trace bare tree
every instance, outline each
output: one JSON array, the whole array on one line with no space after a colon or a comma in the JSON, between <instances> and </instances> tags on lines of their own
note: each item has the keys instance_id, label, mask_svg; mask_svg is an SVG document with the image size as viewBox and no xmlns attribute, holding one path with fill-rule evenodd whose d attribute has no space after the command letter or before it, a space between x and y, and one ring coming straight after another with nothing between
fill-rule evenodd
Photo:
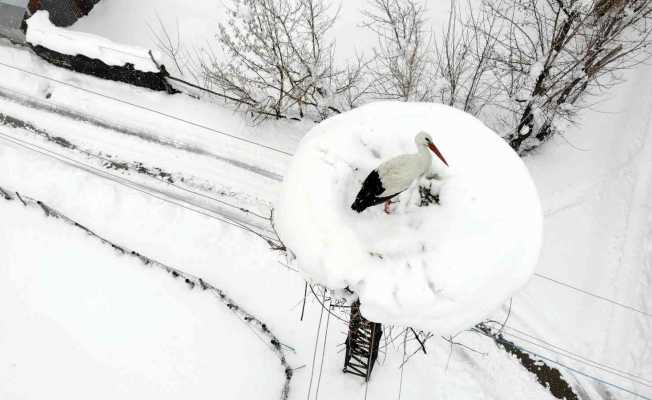
<instances>
[{"instance_id":1,"label":"bare tree","mask_svg":"<svg viewBox=\"0 0 652 400\"><path fill-rule=\"evenodd\" d=\"M495 37L498 31L497 19L492 15L485 13L475 14L470 4L463 10L456 0L451 0L448 22L434 47L435 57L436 84L435 91L438 101L456 107L473 114L478 115L486 105L494 102L497 91L492 79L488 78L493 67L492 58L496 41Z\"/></svg>"},{"instance_id":2,"label":"bare tree","mask_svg":"<svg viewBox=\"0 0 652 400\"><path fill-rule=\"evenodd\" d=\"M156 16L157 26L147 23L153 41L158 50L168 59L175 68L171 71L167 71L172 75L179 75L185 79L190 80L196 85L200 87L206 87L207 83L202 75L200 66L201 52L195 48L187 48L182 38L182 33L177 19L173 30L169 29L158 14ZM167 60L153 60L158 64L162 64Z\"/></svg>"},{"instance_id":3,"label":"bare tree","mask_svg":"<svg viewBox=\"0 0 652 400\"><path fill-rule=\"evenodd\" d=\"M497 126L513 148L521 154L533 148L553 135L557 131L556 124L564 120L572 122L587 98L614 85L618 80L618 72L633 67L650 55L645 49L650 43L650 16L652 12L652 0L595 0L591 2L576 0L488 0L483 12L497 19L505 26L500 34L486 33L486 37L495 38L496 44L492 59L495 65L496 86L503 88L504 96L501 101L509 112L503 114Z\"/></svg>"},{"instance_id":4,"label":"bare tree","mask_svg":"<svg viewBox=\"0 0 652 400\"><path fill-rule=\"evenodd\" d=\"M334 63L334 42L328 39L328 34L334 23L338 13L332 11L326 0L230 0L227 24L219 24L218 43L224 55L208 52L201 64L206 81L214 88L235 99L241 104L264 115L296 114L302 118L309 109L321 118L341 111L335 106L337 97L358 85L360 75L357 67L339 68Z\"/></svg>"},{"instance_id":5,"label":"bare tree","mask_svg":"<svg viewBox=\"0 0 652 400\"><path fill-rule=\"evenodd\" d=\"M176 22L176 35L171 34L164 24L159 15L157 14L158 27L154 27L148 23L147 25L156 46L167 58L171 60L179 74L183 76L186 63L186 54L184 54L178 20Z\"/></svg>"},{"instance_id":6,"label":"bare tree","mask_svg":"<svg viewBox=\"0 0 652 400\"><path fill-rule=\"evenodd\" d=\"M373 51L375 56L369 66L368 72L371 78L371 95L377 98L402 100L407 101L429 101L433 99L431 64L431 34L426 30L425 7L417 0L369 0L369 10L363 12L365 19L364 25L377 34L378 42Z\"/></svg>"}]
</instances>

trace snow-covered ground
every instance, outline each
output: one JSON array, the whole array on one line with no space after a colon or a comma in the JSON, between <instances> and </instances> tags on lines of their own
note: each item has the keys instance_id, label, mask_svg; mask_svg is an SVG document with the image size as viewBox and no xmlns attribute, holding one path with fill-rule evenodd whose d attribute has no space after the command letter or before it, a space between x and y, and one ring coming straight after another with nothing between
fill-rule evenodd
<instances>
[{"instance_id":1,"label":"snow-covered ground","mask_svg":"<svg viewBox=\"0 0 652 400\"><path fill-rule=\"evenodd\" d=\"M265 242L243 230L191 212L15 145L2 141L0 148L0 170L7 171L2 177L2 187L37 198L104 237L119 244L127 244L138 252L198 276L226 291L241 305L267 324L287 348L290 365L296 369L291 386L291 399L304 398L310 387L314 395L317 385L322 398L338 398L363 395L366 387L358 377L341 374L342 362L341 344L344 340L346 325L335 316L322 315L320 305L312 296L307 299L304 320L300 321L304 284L300 275L280 264L283 259L269 250ZM534 378L490 342L469 334L466 342L488 352L487 356L476 356L456 350L449 365L449 344L442 341L430 341L428 357L418 355L405 365L403 398L447 397L508 398L550 398L545 390L534 383ZM93 241L58 221L39 222L50 227L60 227L56 233L41 232L40 225L28 225L27 215L34 219L44 219L44 214L24 211L18 200L8 205L3 202L3 209L24 223L19 229L56 244L62 235L73 235L89 242L100 254L90 257L83 253L77 258L98 265L124 264L137 271L146 268L107 247L103 253ZM373 398L394 399L400 384L400 370L403 354L399 338L385 349L381 366L377 367L367 392ZM39 268L57 255L44 246L33 246L16 236L20 246L6 240L2 241L2 251L6 258L21 260L25 251L36 248L30 256L34 263L18 262L18 268ZM283 371L277 363L249 364L254 366L237 372L249 377L248 385L258 386L258 379L273 380L272 386L264 386L268 398L277 398L283 383ZM79 301L68 303L69 313L80 318L69 328L83 337L97 322L91 317L85 318L94 307L93 298L80 294ZM42 304L43 296L39 288L47 283L26 279L18 291L25 301ZM259 338L242 325L213 338L228 348L232 335L248 338L253 346L260 346ZM2 314L0 321L3 333L23 324L24 313ZM61 269L61 281L87 284L76 273L80 266ZM18 352L1 361L2 374L9 374L13 364L23 362L22 353ZM20 398L12 394L22 383L13 381L11 386L0 385L0 394L9 398ZM125 339L120 345L121 352L138 352L139 342ZM214 357L231 366L231 358L251 356L226 351ZM81 362L68 365L68 375L80 374L89 368ZM2 305L16 302L16 290L3 292ZM114 325L130 325L130 315L113 315ZM128 294L119 287L114 295L139 302L139 293ZM214 311L192 310L196 318L217 318ZM49 391L54 397L72 394L63 386ZM75 254L78 245L63 242L61 251ZM112 352L98 354L99 362L111 364ZM44 370L27 369L24 374L38 377ZM406 349L411 352L420 347L411 338ZM3 341L5 346L19 346L13 337ZM510 382L508 386L494 388L496 379ZM165 391L166 381L161 379L156 390ZM11 236L16 222L2 231ZM49 337L52 348L59 345L56 337ZM81 354L67 357L79 359L87 357L80 347ZM225 398L258 398L262 396L232 397L225 391ZM433 376L443 384L428 385ZM121 374L121 365L113 366L114 374ZM92 393L81 387L78 397ZM161 336L159 346L165 346L168 339ZM179 381L179 388L195 383ZM320 324L320 335L316 346L315 335ZM317 355L312 379L313 353ZM36 331L33 335L47 335L47 331ZM266 348L255 347L261 352L270 352ZM120 276L103 279L114 282ZM107 275L115 272L108 266ZM193 324L188 330L200 329ZM207 304L217 309L224 306ZM105 257L101 263L94 258ZM187 332L190 337L199 333Z\"/></svg>"},{"instance_id":2,"label":"snow-covered ground","mask_svg":"<svg viewBox=\"0 0 652 400\"><path fill-rule=\"evenodd\" d=\"M113 42L101 36L76 31L55 26L50 20L49 12L40 10L26 20L27 28L26 41L34 46L41 46L59 53L74 56L81 54L93 59L101 59L108 65L122 67L130 63L136 70L158 73L159 69L152 59L160 59L161 57L156 50L126 45ZM153 51L150 57L149 51Z\"/></svg>"},{"instance_id":3,"label":"snow-covered ground","mask_svg":"<svg viewBox=\"0 0 652 400\"><path fill-rule=\"evenodd\" d=\"M172 181L173 185L150 179L148 183L158 190L172 191L176 198L185 198L190 194L202 202L204 207L215 207L218 203L211 198L249 209L261 215L269 216L270 205L290 159L289 155L303 130L301 123L288 126L273 122L251 126L240 113L195 100L183 95L172 96L80 75L50 65L25 49L11 47L5 42L0 42L0 68L3 78L0 82L0 114L19 119L68 142L78 149L73 155L96 166L107 164L107 158L118 164L129 164L128 168L114 167L129 175L141 167L158 172L163 181ZM22 138L53 149L61 147L33 134ZM223 212L232 214L233 208L222 203ZM281 128L288 134L278 135ZM254 141L261 146L252 145L249 141ZM79 86L91 91L78 90ZM201 192L199 196L189 192Z\"/></svg>"},{"instance_id":4,"label":"snow-covered ground","mask_svg":"<svg viewBox=\"0 0 652 400\"><path fill-rule=\"evenodd\" d=\"M70 158L67 164L0 138L0 186L37 198L108 239L197 276L222 289L268 326L282 342L294 373L290 386L290 397L348 398L394 399L422 399L548 399L552 397L517 362L485 338L466 332L455 339L483 355L432 337L427 343L428 354L416 353L401 372L403 345L398 328L385 336L397 338L383 350L368 388L359 378L341 373L345 324L322 310L309 289L304 318L300 319L305 284L300 275L280 264L284 259L256 235L217 220L216 216L253 220L205 196L246 206L264 215L274 203L290 157L199 127L204 126L292 153L310 123L269 122L252 128L237 112L182 96L170 96L68 72L48 65L25 50L0 41L0 62L175 116L171 118L0 65L0 133ZM122 255L58 220L48 219L39 210L0 200L0 318L0 395L1 399L116 397L161 397L278 398L285 378L277 356L216 300ZM652 230L652 127L648 124L652 109L652 67L642 66L627 75L627 82L583 114L582 125L551 141L525 160L543 201L545 233L538 273L640 309L648 316L578 292L537 276L514 299L506 337L535 352L647 397L652 397ZM183 1L104 1L74 28L132 45L151 46L145 21L155 24L157 7L171 28L178 14L180 27L206 39L216 30L211 16L219 2L207 1L188 8ZM590 398L632 399L636 396L575 374ZM131 186L119 184L91 168L80 168L77 161L135 183ZM142 167L150 171L163 171L175 177L173 185L144 173ZM560 347L602 364L590 366L561 353ZM340 34L350 32L354 19L348 11ZM129 164L118 170L97 155ZM408 335L407 356L420 346ZM604 365L634 374L618 376ZM15 126L6 116L32 125Z\"/></svg>"},{"instance_id":5,"label":"snow-covered ground","mask_svg":"<svg viewBox=\"0 0 652 400\"><path fill-rule=\"evenodd\" d=\"M0 205L2 255L0 289L0 353L2 357L0 368L0 397L4 399L80 398L114 399L118 398L199 399L214 398L217 392L224 398L264 398L279 391L283 371L274 354L267 349L266 343L254 339L243 323L224 305L207 292L189 291L186 285L174 280L159 270L144 268L137 260L119 256L113 249L93 240L84 232L53 219L46 219L40 209L25 209L19 202L11 203L3 201ZM267 373L255 375L251 373L253 361L255 369Z\"/></svg>"},{"instance_id":6,"label":"snow-covered ground","mask_svg":"<svg viewBox=\"0 0 652 400\"><path fill-rule=\"evenodd\" d=\"M628 81L583 114L581 125L571 130L563 137L558 137L525 160L542 196L545 216L544 241L538 272L643 311L645 315L561 287L545 279L535 279L514 301L514 309L519 317L514 325L591 359L628 371L647 379L647 385L622 384L650 397L652 393L652 316L651 265L652 171L652 127L649 122L652 111L652 66L642 66L627 74ZM611 379L615 378L595 370L596 375Z\"/></svg>"}]
</instances>

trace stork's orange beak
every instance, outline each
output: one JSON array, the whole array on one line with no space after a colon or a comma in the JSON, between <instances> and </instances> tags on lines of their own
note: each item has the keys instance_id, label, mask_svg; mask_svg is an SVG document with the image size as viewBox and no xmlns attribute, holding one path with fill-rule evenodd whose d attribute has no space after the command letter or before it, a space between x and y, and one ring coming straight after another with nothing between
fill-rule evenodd
<instances>
[{"instance_id":1,"label":"stork's orange beak","mask_svg":"<svg viewBox=\"0 0 652 400\"><path fill-rule=\"evenodd\" d=\"M428 143L428 146L431 151L447 166L449 166L447 162L437 147L432 143Z\"/></svg>"}]
</instances>

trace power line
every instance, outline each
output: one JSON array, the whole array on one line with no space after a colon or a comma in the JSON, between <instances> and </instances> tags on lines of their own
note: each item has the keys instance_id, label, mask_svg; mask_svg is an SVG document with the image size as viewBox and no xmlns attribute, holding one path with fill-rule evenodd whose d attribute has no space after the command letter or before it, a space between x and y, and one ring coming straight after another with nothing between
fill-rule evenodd
<instances>
[{"instance_id":1,"label":"power line","mask_svg":"<svg viewBox=\"0 0 652 400\"><path fill-rule=\"evenodd\" d=\"M505 325L506 330L511 330L537 341L545 344L553 348L581 359L581 360L576 360L588 366L600 366L612 371L612 373L633 381L638 380L642 381L640 383L646 386L652 387L652 380L639 376L627 371L622 370L600 362L593 360L551 343L526 332L510 326ZM536 343L531 343L533 344L546 349L558 355L572 358L567 355L556 351ZM518 338L521 340L526 340L506 331L505 334ZM587 362L580 361L582 360L586 361Z\"/></svg>"},{"instance_id":2,"label":"power line","mask_svg":"<svg viewBox=\"0 0 652 400\"><path fill-rule=\"evenodd\" d=\"M322 307L320 312L320 316L318 324L317 333L315 340L314 350L312 364L308 391L307 396L307 400L311 399L310 398L311 390L313 382L314 373L316 357L317 353L318 345L323 317L324 307ZM324 289L323 296L325 302L326 289Z\"/></svg>"},{"instance_id":3,"label":"power line","mask_svg":"<svg viewBox=\"0 0 652 400\"><path fill-rule=\"evenodd\" d=\"M237 140L289 156L293 156L292 153L270 146L244 138L191 121L178 117L144 106L101 93L31 71L12 65L0 62L2 66L44 79L48 80L82 91L144 110L197 127ZM587 291L554 279L538 273L533 274L541 278L583 293L590 296L600 299L641 314L652 318L652 314L633 307ZM179 188L210 199L220 202L220 200L180 187ZM251 213L262 218L267 218L257 214ZM231 207L238 207L227 203Z\"/></svg>"},{"instance_id":4,"label":"power line","mask_svg":"<svg viewBox=\"0 0 652 400\"><path fill-rule=\"evenodd\" d=\"M652 400L652 398L646 396L628 389L621 386L599 378L588 374L584 372L574 368L568 366L564 364L541 355L526 349L519 346L521 350L529 353L535 356L558 365L571 371L586 377L604 384L615 388L633 395L640 398L647 400Z\"/></svg>"},{"instance_id":5,"label":"power line","mask_svg":"<svg viewBox=\"0 0 652 400\"><path fill-rule=\"evenodd\" d=\"M269 220L269 218L254 211L235 205L223 200L210 196L206 194L189 189L167 180L155 174L147 174L147 175L164 183L189 193L214 201L223 205L267 221ZM101 160L110 164L115 164L116 161L112 159L80 148L75 149L88 156ZM25 129L29 131L38 130L35 126L34 129ZM44 135L49 137L47 131ZM43 134L39 135L43 137ZM0 117L2 117L1 112Z\"/></svg>"},{"instance_id":6,"label":"power line","mask_svg":"<svg viewBox=\"0 0 652 400\"><path fill-rule=\"evenodd\" d=\"M645 378L640 377L633 375L630 377L628 373L621 371L609 366L595 362L582 356L576 355L563 354L553 350L550 348L512 333L504 332L506 335L519 340L536 346L551 352L559 356L562 356L585 365L619 377L634 383L651 388L652 388L652 384L645 383Z\"/></svg>"},{"instance_id":7,"label":"power line","mask_svg":"<svg viewBox=\"0 0 652 400\"><path fill-rule=\"evenodd\" d=\"M320 387L324 362L325 358L325 354L327 345L327 341L329 324L331 313L328 313L326 323L325 332L324 334L322 356L320 366L316 390L315 395L315 400L318 400L318 398ZM329 299L329 305L331 304L332 300ZM325 293L326 288L323 292Z\"/></svg>"},{"instance_id":8,"label":"power line","mask_svg":"<svg viewBox=\"0 0 652 400\"><path fill-rule=\"evenodd\" d=\"M544 356L515 344L513 343L510 344L523 352L528 353L534 356L547 361L558 365L571 371L596 381L615 388L628 393L645 400L652 400L651 398L618 385L594 376L579 370L571 367L560 362ZM500 342L505 342L505 340L500 338L494 337L478 329L473 330L493 340Z\"/></svg>"},{"instance_id":9,"label":"power line","mask_svg":"<svg viewBox=\"0 0 652 400\"><path fill-rule=\"evenodd\" d=\"M84 92L102 97L136 108L147 111L199 128L240 141L288 156L294 156L289 152L267 145L229 133L195 122L183 118L168 114L158 110L124 100L108 95L85 88L41 74L1 62L0 65L15 70L34 76L64 85Z\"/></svg>"},{"instance_id":10,"label":"power line","mask_svg":"<svg viewBox=\"0 0 652 400\"><path fill-rule=\"evenodd\" d=\"M544 275L539 273L535 273L534 275L539 278L547 280L554 283L568 288L584 294L610 303L623 308L636 312L648 317L652 317L652 314L622 303L616 301L608 298L588 291Z\"/></svg>"},{"instance_id":11,"label":"power line","mask_svg":"<svg viewBox=\"0 0 652 400\"><path fill-rule=\"evenodd\" d=\"M181 207L185 209L256 234L268 240L273 240L254 231L233 220L229 221L208 213L202 212L188 207L184 205L156 195L152 193L137 187L134 183L123 178L117 177L96 168L77 161L71 158L58 154L34 144L27 144L19 139L0 133L0 137L4 140L31 151L62 161L61 158L68 160L71 163L96 171L104 177L124 186L164 201ZM644 386L652 387L652 385L644 383L646 379L592 360L576 354L512 327L506 327L516 331L573 355L577 358L557 352L551 349L518 336L511 333L507 334L518 339L540 347L559 355L569 358L587 365L616 375L623 378ZM524 351L590 378L601 382L642 398L652 400L646 397L622 387L600 379L577 370L559 362L552 360L541 355L518 346ZM553 282L578 291L584 294L604 300L622 307L648 315L646 313L628 306L553 279L539 274L535 274L539 277L553 281ZM579 358L583 359L595 365L592 365L582 362ZM617 372L608 371L606 368L610 369ZM35 149L29 146L35 147L43 151ZM640 380L635 382L632 378ZM621 374L629 375L630 378Z\"/></svg>"},{"instance_id":12,"label":"power line","mask_svg":"<svg viewBox=\"0 0 652 400\"><path fill-rule=\"evenodd\" d=\"M44 79L58 83L84 92L92 94L136 108L144 110L193 126L218 134L272 151L289 156L293 155L292 153L241 137L198 123L175 116L144 106L101 93L50 77L15 66L0 62L2 66ZM587 295L610 303L617 306L636 312L648 317L652 317L652 314L633 307L560 281L542 274L537 273L533 274L538 277ZM186 209L221 221L245 230L250 231L268 240L274 240L266 236L260 234L227 217L232 222L193 209L176 202L155 195L151 193L130 185L119 182L114 179L108 178L118 183L161 200L177 205ZM268 219L258 214L221 200L177 185L171 184L173 186L190 193L216 201L226 206L246 212L263 219ZM83 165L87 168L96 169L90 166L74 161L71 162ZM212 213L213 212L196 205L194 206L200 208ZM56 156L72 160L62 155ZM31 150L35 150L25 146L20 146ZM103 159L98 155L88 154L91 155ZM111 175L101 170L102 174ZM30 144L31 146L40 147L35 145ZM47 149L42 150L49 152Z\"/></svg>"},{"instance_id":13,"label":"power line","mask_svg":"<svg viewBox=\"0 0 652 400\"><path fill-rule=\"evenodd\" d=\"M23 148L74 166L80 166L87 170L91 170L104 178L157 199L180 207L192 212L211 218L257 235L267 241L270 245L276 242L274 239L256 231L240 222L225 216L215 216L212 211L196 205L193 206L205 211L201 211L196 209L155 194L138 187L136 183L120 177L118 177L94 167L80 162L64 155L59 154L34 144L28 143L21 140L0 132L0 139Z\"/></svg>"},{"instance_id":14,"label":"power line","mask_svg":"<svg viewBox=\"0 0 652 400\"><path fill-rule=\"evenodd\" d=\"M268 221L269 218L253 211L240 206L235 205L226 201L210 196L206 194L189 189L179 185L174 182L171 182L157 175L149 174L147 175L166 184L172 186L188 193L208 199L216 202L228 207L264 220ZM110 164L115 164L116 161L112 159L80 148L75 149L88 156L101 160Z\"/></svg>"},{"instance_id":15,"label":"power line","mask_svg":"<svg viewBox=\"0 0 652 400\"><path fill-rule=\"evenodd\" d=\"M99 96L137 108L151 112L190 125L237 140L289 156L293 156L292 153L270 146L244 138L191 121L178 117L144 106L137 104L98 92L72 84L15 66L0 62L2 66L44 79L48 80L82 91ZM648 317L652 317L652 313L649 313L636 308L587 291L569 284L554 279L541 274L535 273L535 276L552 282L618 306L641 314ZM230 207L238 208L242 211L245 211L239 207L203 194L192 191L188 189L173 185L178 188L198 195L203 197L207 197ZM247 210L244 212L249 212L257 217L267 219L265 217Z\"/></svg>"},{"instance_id":16,"label":"power line","mask_svg":"<svg viewBox=\"0 0 652 400\"><path fill-rule=\"evenodd\" d=\"M242 212L248 214L250 214L258 218L268 221L268 218L255 212L242 207L238 206L217 198L210 196L206 194L189 189L172 182L167 181L159 176L153 175L148 175L166 184L174 187L186 192L214 201L223 205ZM79 149L80 152L91 157L96 158L111 164L116 161L91 152L85 150Z\"/></svg>"},{"instance_id":17,"label":"power line","mask_svg":"<svg viewBox=\"0 0 652 400\"><path fill-rule=\"evenodd\" d=\"M0 133L0 138L28 150L33 151L46 156L74 166L80 166L85 169L93 170L104 178L147 195L154 197L158 199L181 207L208 217L213 218L238 227L242 229L251 230L248 228L244 227L239 223L235 221L232 222L226 221L219 217L193 209L184 205L154 194L138 187L136 183L130 181L85 164L63 155L51 151L34 144L25 142L6 134ZM211 213L213 212L204 208L207 212ZM200 205L195 207L203 209ZM31 148L30 146L36 147L37 149ZM62 159L68 160L63 161Z\"/></svg>"}]
</instances>

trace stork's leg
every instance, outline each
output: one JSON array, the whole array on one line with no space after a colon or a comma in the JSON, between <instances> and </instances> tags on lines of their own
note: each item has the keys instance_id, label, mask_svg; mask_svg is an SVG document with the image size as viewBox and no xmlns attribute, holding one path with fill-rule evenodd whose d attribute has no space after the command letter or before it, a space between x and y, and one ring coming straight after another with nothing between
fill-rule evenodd
<instances>
[{"instance_id":1,"label":"stork's leg","mask_svg":"<svg viewBox=\"0 0 652 400\"><path fill-rule=\"evenodd\" d=\"M389 207L391 203L391 199L389 199L384 202L384 211L386 214L390 214Z\"/></svg>"}]
</instances>

